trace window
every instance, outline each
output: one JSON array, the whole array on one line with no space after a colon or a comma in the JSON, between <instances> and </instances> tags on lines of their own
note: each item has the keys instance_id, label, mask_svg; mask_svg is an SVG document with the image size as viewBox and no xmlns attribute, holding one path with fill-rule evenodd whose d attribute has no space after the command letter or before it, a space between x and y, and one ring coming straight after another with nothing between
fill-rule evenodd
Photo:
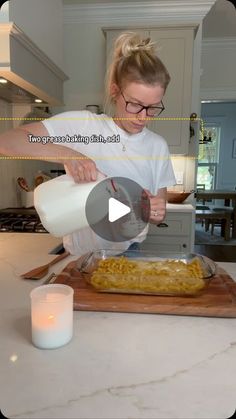
<instances>
[{"instance_id":1,"label":"window","mask_svg":"<svg viewBox=\"0 0 236 419\"><path fill-rule=\"evenodd\" d=\"M220 136L220 132L221 130L220 125L208 123L204 125L204 129L202 137L199 144L198 164L197 175L197 184L203 184L207 190L216 188L217 173L217 169L219 162Z\"/></svg>"}]
</instances>

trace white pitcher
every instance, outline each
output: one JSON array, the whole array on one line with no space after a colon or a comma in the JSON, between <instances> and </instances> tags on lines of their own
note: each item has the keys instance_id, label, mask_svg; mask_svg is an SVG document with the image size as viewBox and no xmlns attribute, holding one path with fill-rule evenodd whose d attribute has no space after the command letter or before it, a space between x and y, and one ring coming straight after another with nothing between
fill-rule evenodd
<instances>
[{"instance_id":1,"label":"white pitcher","mask_svg":"<svg viewBox=\"0 0 236 419\"><path fill-rule=\"evenodd\" d=\"M37 212L44 227L55 237L61 237L81 229L89 225L86 216L86 201L92 189L106 178L103 174L99 173L96 181L92 182L88 182L76 183L72 177L68 175L63 175L43 183L36 187L34 193L34 205ZM94 202L96 210L94 213L94 220L89 220L95 223L101 220L104 216L104 200L109 200L109 191L105 181L99 201Z\"/></svg>"}]
</instances>

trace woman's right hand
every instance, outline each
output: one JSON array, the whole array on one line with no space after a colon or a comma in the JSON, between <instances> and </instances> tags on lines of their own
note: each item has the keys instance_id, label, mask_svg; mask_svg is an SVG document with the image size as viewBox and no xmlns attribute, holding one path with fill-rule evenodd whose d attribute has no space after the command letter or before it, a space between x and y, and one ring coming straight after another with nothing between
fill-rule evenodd
<instances>
[{"instance_id":1,"label":"woman's right hand","mask_svg":"<svg viewBox=\"0 0 236 419\"><path fill-rule=\"evenodd\" d=\"M64 166L66 167L66 171L74 178L75 182L79 183L82 182L86 181L88 182L92 181L96 181L98 173L98 170L94 161L86 156L82 154L77 152L75 157L70 159L66 159L64 162Z\"/></svg>"}]
</instances>

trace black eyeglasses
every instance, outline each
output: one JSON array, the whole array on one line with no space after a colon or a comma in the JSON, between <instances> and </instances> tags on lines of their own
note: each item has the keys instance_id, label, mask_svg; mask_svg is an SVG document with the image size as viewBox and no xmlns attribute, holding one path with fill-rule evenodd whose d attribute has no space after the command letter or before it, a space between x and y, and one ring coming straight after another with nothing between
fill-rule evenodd
<instances>
[{"instance_id":1,"label":"black eyeglasses","mask_svg":"<svg viewBox=\"0 0 236 419\"><path fill-rule=\"evenodd\" d=\"M144 106L140 104L128 101L126 101L126 100L122 92L123 91L120 91L123 98L125 102L126 106L126 111L133 114L137 114L141 112L144 108L146 111L146 115L151 117L158 116L163 112L165 108L163 103L161 100L161 106Z\"/></svg>"}]
</instances>

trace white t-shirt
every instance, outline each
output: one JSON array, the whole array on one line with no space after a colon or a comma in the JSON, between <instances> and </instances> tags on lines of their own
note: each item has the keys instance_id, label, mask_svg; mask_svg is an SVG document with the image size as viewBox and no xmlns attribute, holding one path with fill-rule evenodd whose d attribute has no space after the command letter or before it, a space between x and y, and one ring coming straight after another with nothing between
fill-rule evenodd
<instances>
[{"instance_id":1,"label":"white t-shirt","mask_svg":"<svg viewBox=\"0 0 236 419\"><path fill-rule=\"evenodd\" d=\"M93 159L99 171L110 177L126 177L136 182L143 188L148 190L155 196L159 189L170 186L175 184L176 182L170 158L167 143L162 137L145 128L139 134L130 134L123 130L114 122L112 118L104 114L98 115L85 111L69 111L57 115L42 122L55 143L69 147ZM65 237L63 241L65 248L72 254L79 255L83 254L87 251L98 249L119 249L123 250L127 249L132 242L142 241L146 238L147 229L140 235L132 240L120 243L107 241L98 236L88 227Z\"/></svg>"}]
</instances>

